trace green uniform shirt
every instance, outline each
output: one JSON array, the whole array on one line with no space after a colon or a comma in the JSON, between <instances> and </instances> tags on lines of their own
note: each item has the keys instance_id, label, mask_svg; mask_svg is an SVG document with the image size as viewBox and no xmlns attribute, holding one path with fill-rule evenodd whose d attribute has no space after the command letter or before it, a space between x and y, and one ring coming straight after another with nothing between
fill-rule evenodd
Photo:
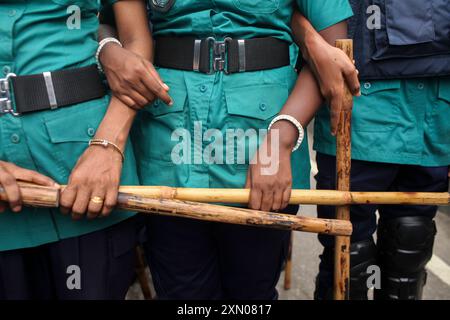
<instances>
[{"instance_id":1,"label":"green uniform shirt","mask_svg":"<svg viewBox=\"0 0 450 320\"><path fill-rule=\"evenodd\" d=\"M236 140L227 134L251 130L267 129L270 122L281 110L297 78L297 74L291 65L277 69L226 75L222 72L211 75L163 68L158 69L162 78L171 87L170 94L174 100L174 105L170 107L158 101L142 112L136 123L134 139L141 183L151 185L167 185L184 187L241 188L245 183L249 160L253 155L258 143L257 139L247 139L242 134ZM155 36L187 36L201 38L212 36L219 40L229 37L236 39L263 37L276 37L292 44L290 21L296 3L304 15L320 30L335 24L351 16L352 12L347 0L207 0L203 1L187 0L178 0L168 12L152 10L150 15ZM294 170L293 175L294 188L308 188L310 167L306 138L301 149L293 154L292 158ZM172 156L174 149L179 156L184 155L187 162L176 162ZM209 146L215 141L224 148L210 152ZM244 146L245 157L239 158L239 150ZM178 148L181 140L185 142L184 148ZM217 159L209 160L208 156L213 154Z\"/></svg>"},{"instance_id":2,"label":"green uniform shirt","mask_svg":"<svg viewBox=\"0 0 450 320\"><path fill-rule=\"evenodd\" d=\"M80 67L95 63L95 51L98 45L97 38L99 1L42 0L16 1L1 2L0 9L0 70L2 77L11 72L23 75ZM72 169L80 156L86 148L88 142L95 134L109 103L109 96L103 98L56 110L33 113L16 118L10 115L0 116L0 160L12 162L23 167L36 170L53 178L59 183L66 184ZM20 214L8 212L0 215L0 251L35 246L92 232L112 225L130 216L128 213L114 213L109 218L74 222L69 216L64 216L57 210L25 209ZM126 153L127 157L122 178L123 184L138 184L133 153L130 148ZM81 16L79 28L71 29L67 24L74 26L69 19L78 7ZM77 7L70 7L74 3Z\"/></svg>"},{"instance_id":3,"label":"green uniform shirt","mask_svg":"<svg viewBox=\"0 0 450 320\"><path fill-rule=\"evenodd\" d=\"M362 82L362 96L355 99L352 124L352 158L358 160L402 164L428 166L446 166L450 164L450 78L396 80ZM320 152L331 155L335 155L335 139L329 134L329 111L324 106L316 117L315 126L314 149Z\"/></svg>"}]
</instances>

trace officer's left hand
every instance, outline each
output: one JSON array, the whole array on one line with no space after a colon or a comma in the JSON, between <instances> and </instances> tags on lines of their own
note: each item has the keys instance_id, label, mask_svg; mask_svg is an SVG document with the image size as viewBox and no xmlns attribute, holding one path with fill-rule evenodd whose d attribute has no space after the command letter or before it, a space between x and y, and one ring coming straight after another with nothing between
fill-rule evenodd
<instances>
[{"instance_id":1,"label":"officer's left hand","mask_svg":"<svg viewBox=\"0 0 450 320\"><path fill-rule=\"evenodd\" d=\"M91 219L100 216L108 216L116 205L119 186L122 168L122 159L120 154L112 148L105 148L101 146L91 146L85 152L78 161L70 176L68 185L62 193L60 203L62 213L67 214L72 212L73 219L81 219L87 211L87 217ZM101 198L104 202L99 204L91 200L95 197Z\"/></svg>"},{"instance_id":2,"label":"officer's left hand","mask_svg":"<svg viewBox=\"0 0 450 320\"><path fill-rule=\"evenodd\" d=\"M277 212L286 208L289 203L292 187L292 177L291 166L292 146L285 145L276 139L269 133L264 142L260 147L249 167L247 176L246 187L251 189L250 194L249 208L256 210L271 211Z\"/></svg>"}]
</instances>

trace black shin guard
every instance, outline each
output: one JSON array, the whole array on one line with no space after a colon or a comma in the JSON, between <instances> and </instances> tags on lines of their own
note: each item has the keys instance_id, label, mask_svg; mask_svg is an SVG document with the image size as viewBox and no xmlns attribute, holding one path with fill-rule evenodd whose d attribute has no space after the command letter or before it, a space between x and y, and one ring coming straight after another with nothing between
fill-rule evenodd
<instances>
[{"instance_id":1,"label":"black shin guard","mask_svg":"<svg viewBox=\"0 0 450 320\"><path fill-rule=\"evenodd\" d=\"M381 219L378 228L378 241L379 255L378 259L381 270L381 289L375 290L375 299L384 300L421 300L423 288L426 282L426 274L425 267L432 256L434 240L436 233L436 227L434 222L431 218L425 217L402 217L386 220Z\"/></svg>"},{"instance_id":2,"label":"black shin guard","mask_svg":"<svg viewBox=\"0 0 450 320\"><path fill-rule=\"evenodd\" d=\"M356 242L352 243L350 249L351 264L350 277L350 300L368 300L368 290L367 281L369 275L367 272L368 267L376 264L377 248L372 238L364 241ZM332 287L333 271L332 269L334 257L334 250L326 248L321 258L322 260L321 264L324 265L331 266L330 270L321 270L316 280L316 288L314 296L316 300L329 300L333 299Z\"/></svg>"}]
</instances>

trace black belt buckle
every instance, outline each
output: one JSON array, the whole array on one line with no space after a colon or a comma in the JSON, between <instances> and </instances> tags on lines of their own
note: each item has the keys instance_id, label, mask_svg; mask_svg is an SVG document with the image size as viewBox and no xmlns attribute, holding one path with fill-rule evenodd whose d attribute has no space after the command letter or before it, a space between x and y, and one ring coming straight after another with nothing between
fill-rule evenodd
<instances>
[{"instance_id":1,"label":"black belt buckle","mask_svg":"<svg viewBox=\"0 0 450 320\"><path fill-rule=\"evenodd\" d=\"M212 74L216 72L221 72L222 70L225 74L229 74L229 71L227 67L227 63L228 45L232 40L229 36L222 41L218 41L213 37L208 37L206 40L208 44L209 53L212 49L212 60L209 64L210 68L207 74Z\"/></svg>"},{"instance_id":2,"label":"black belt buckle","mask_svg":"<svg viewBox=\"0 0 450 320\"><path fill-rule=\"evenodd\" d=\"M1 78L0 81L0 116L7 114L10 114L14 116L20 116L20 113L15 112L12 101L13 96L11 88L10 79L10 78L15 77L16 77L16 74L12 73L8 73L5 78Z\"/></svg>"}]
</instances>

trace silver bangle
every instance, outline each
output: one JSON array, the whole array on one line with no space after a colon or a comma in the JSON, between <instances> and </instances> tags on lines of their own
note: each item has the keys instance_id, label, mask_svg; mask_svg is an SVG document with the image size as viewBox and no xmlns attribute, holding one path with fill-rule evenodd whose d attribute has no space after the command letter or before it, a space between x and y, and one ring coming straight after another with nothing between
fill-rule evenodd
<instances>
[{"instance_id":1,"label":"silver bangle","mask_svg":"<svg viewBox=\"0 0 450 320\"><path fill-rule=\"evenodd\" d=\"M269 131L275 123L282 120L288 121L292 123L298 130L299 135L298 136L297 142L292 151L293 152L297 151L303 142L305 133L303 128L299 121L292 116L288 115L279 115L273 119L270 124L268 128Z\"/></svg>"},{"instance_id":2,"label":"silver bangle","mask_svg":"<svg viewBox=\"0 0 450 320\"><path fill-rule=\"evenodd\" d=\"M99 45L96 52L95 57L98 69L102 74L103 72L103 68L99 59L100 54L105 45L111 42L118 44L121 47L123 47L121 43L118 39L111 37L107 37L99 42Z\"/></svg>"}]
</instances>

